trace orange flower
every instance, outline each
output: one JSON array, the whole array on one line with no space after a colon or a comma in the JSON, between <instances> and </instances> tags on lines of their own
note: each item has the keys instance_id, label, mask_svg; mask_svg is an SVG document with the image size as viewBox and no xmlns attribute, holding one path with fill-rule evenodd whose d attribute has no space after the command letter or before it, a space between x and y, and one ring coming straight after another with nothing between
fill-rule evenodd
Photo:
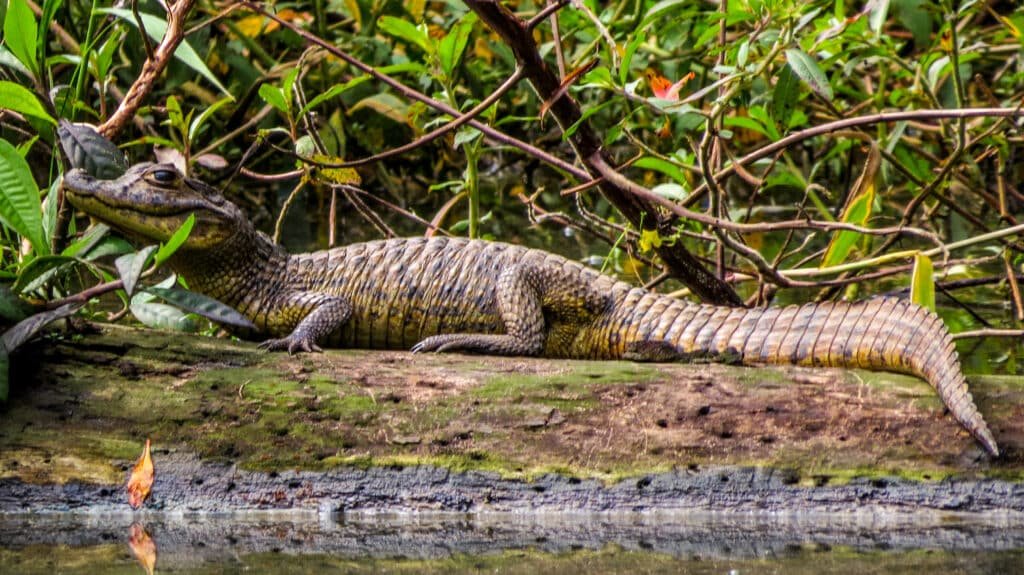
<instances>
[{"instance_id":1,"label":"orange flower","mask_svg":"<svg viewBox=\"0 0 1024 575\"><path fill-rule=\"evenodd\" d=\"M681 88L689 81L693 79L696 75L692 71L687 74L681 79L674 83L667 78L653 71L648 71L647 76L649 84L655 97L667 100L678 101Z\"/></svg>"}]
</instances>

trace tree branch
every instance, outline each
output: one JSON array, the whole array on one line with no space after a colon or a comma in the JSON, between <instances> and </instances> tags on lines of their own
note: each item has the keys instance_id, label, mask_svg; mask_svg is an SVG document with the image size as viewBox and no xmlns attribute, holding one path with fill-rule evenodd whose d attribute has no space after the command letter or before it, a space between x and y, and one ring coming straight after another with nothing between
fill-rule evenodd
<instances>
[{"instance_id":1,"label":"tree branch","mask_svg":"<svg viewBox=\"0 0 1024 575\"><path fill-rule=\"evenodd\" d=\"M578 157L591 174L605 178L597 185L600 191L635 227L657 230L672 226L674 218L665 219L661 210L647 198L631 193L616 182L626 179L612 168L602 148L600 140L587 122L583 120L580 108L568 94L552 99L560 90L561 82L542 58L529 26L496 0L466 0L466 4L509 46L541 101L551 103L549 110L563 130L575 125L575 130L569 139ZM703 300L719 304L742 305L742 301L729 285L704 268L698 260L678 242L666 243L658 248L658 254L674 276L678 278ZM609 177L613 172L618 178Z\"/></svg>"},{"instance_id":2,"label":"tree branch","mask_svg":"<svg viewBox=\"0 0 1024 575\"><path fill-rule=\"evenodd\" d=\"M165 70L178 46L184 38L184 24L196 0L178 0L174 4L169 4L167 14L167 29L163 39L143 65L141 72L121 102L117 110L97 130L108 139L114 140L124 127L134 116L152 90L156 79ZM140 32L145 39L145 30L140 28Z\"/></svg>"}]
</instances>

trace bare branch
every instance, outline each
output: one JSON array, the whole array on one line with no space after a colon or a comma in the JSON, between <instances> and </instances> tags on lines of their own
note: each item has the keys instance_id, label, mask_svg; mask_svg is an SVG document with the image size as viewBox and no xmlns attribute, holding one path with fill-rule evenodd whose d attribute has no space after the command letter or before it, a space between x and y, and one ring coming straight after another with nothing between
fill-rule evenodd
<instances>
[{"instance_id":1,"label":"bare branch","mask_svg":"<svg viewBox=\"0 0 1024 575\"><path fill-rule=\"evenodd\" d=\"M190 11L195 4L195 0L180 0L168 6L167 17L167 29L163 39L143 65L140 73L112 116L98 128L99 133L112 140L121 132L125 125L136 113L152 90L156 80L170 62L176 49L184 38L184 25ZM141 34L145 37L145 29L140 29Z\"/></svg>"}]
</instances>

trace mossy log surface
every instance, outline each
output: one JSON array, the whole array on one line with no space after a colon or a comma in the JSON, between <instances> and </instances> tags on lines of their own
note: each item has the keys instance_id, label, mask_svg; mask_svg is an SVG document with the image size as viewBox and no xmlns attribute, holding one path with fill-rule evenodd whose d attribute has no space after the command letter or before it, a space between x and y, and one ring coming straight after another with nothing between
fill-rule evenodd
<instances>
[{"instance_id":1,"label":"mossy log surface","mask_svg":"<svg viewBox=\"0 0 1024 575\"><path fill-rule=\"evenodd\" d=\"M126 510L122 485L146 438L152 438L157 477L149 509L227 511L282 508L327 511L507 511L540 510L617 511L703 509L815 511L886 509L999 514L1024 523L1024 384L1021 377L971 376L971 388L1005 455L989 459L945 412L930 386L912 377L856 371L552 360L341 350L293 356L263 353L248 343L105 325L93 332L37 341L12 358L12 399L0 409L0 512Z\"/></svg>"}]
</instances>

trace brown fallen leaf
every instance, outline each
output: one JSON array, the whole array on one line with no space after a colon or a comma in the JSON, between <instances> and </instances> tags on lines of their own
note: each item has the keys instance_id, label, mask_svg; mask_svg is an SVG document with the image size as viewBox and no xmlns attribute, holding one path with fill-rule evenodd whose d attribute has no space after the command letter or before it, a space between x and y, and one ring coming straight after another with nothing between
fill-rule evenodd
<instances>
[{"instance_id":1,"label":"brown fallen leaf","mask_svg":"<svg viewBox=\"0 0 1024 575\"><path fill-rule=\"evenodd\" d=\"M143 452L133 468L126 487L128 494L128 501L133 509L139 509L150 495L155 476L155 471L151 457L150 446L150 440L147 438Z\"/></svg>"},{"instance_id":2,"label":"brown fallen leaf","mask_svg":"<svg viewBox=\"0 0 1024 575\"><path fill-rule=\"evenodd\" d=\"M145 570L148 575L153 575L157 557L157 550L155 542L146 530L144 526L137 522L130 525L129 539L128 543L131 552L137 561Z\"/></svg>"}]
</instances>

